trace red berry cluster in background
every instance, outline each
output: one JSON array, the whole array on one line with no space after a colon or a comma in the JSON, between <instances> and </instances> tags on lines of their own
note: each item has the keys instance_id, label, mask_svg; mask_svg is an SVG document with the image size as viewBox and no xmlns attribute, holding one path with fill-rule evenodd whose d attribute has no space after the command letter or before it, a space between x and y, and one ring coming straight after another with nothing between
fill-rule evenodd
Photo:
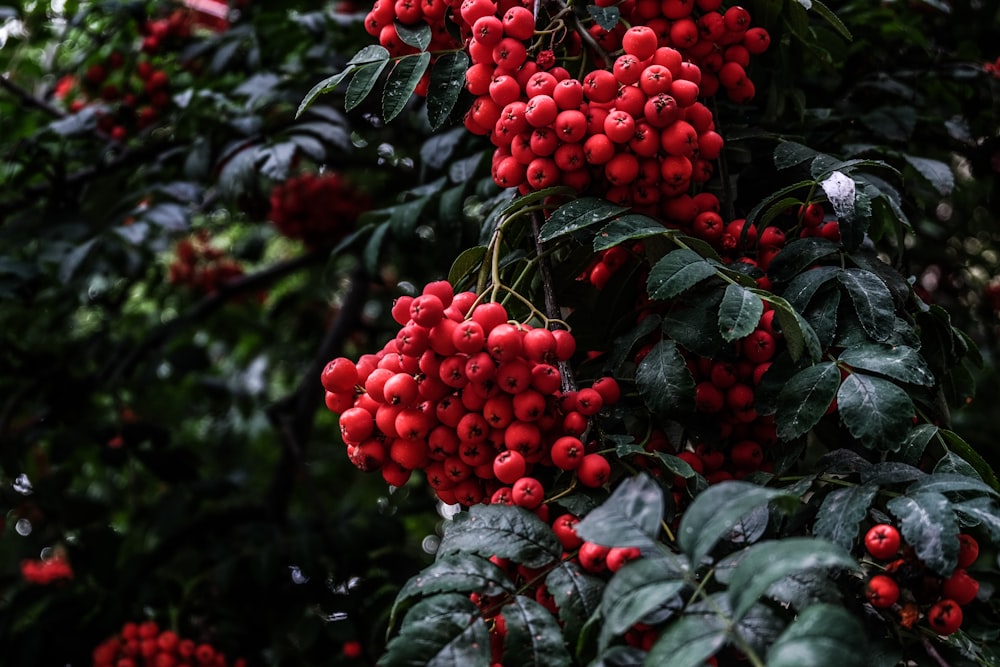
<instances>
[{"instance_id":1,"label":"red berry cluster in background","mask_svg":"<svg viewBox=\"0 0 1000 667\"><path fill-rule=\"evenodd\" d=\"M885 562L883 572L870 577L865 586L865 595L870 605L876 609L897 610L901 625L911 627L923 616L928 627L939 635L950 635L961 627L963 620L963 609L975 600L979 592L979 582L970 575L966 569L974 564L979 554L979 544L970 534L959 534L959 551L957 568L947 577L942 577L929 571L903 543L899 531L891 524L876 524L867 531L864 541L867 552L875 560Z\"/></svg>"},{"instance_id":2,"label":"red berry cluster in background","mask_svg":"<svg viewBox=\"0 0 1000 667\"><path fill-rule=\"evenodd\" d=\"M429 484L443 501L469 506L483 501L513 503L534 510L544 501L546 471L572 471L583 486L599 487L608 479L611 464L584 441L592 416L621 398L616 381L605 377L578 391L563 390L563 376L557 365L570 359L577 347L570 332L510 323L506 308L498 302L479 302L472 292L455 293L447 280L428 284L418 297L402 296L394 303L393 316L402 330L377 353L364 355L356 362L343 357L332 360L321 374L328 408L338 414L341 433L351 461L363 471L381 470L385 480L396 487L405 483L413 470L423 470Z\"/></svg>"},{"instance_id":3,"label":"red berry cluster in background","mask_svg":"<svg viewBox=\"0 0 1000 667\"><path fill-rule=\"evenodd\" d=\"M334 244L353 230L359 216L371 208L371 200L343 175L334 171L322 174L304 174L276 184L271 192L269 219L284 236L300 240L313 247Z\"/></svg>"},{"instance_id":4,"label":"red berry cluster in background","mask_svg":"<svg viewBox=\"0 0 1000 667\"><path fill-rule=\"evenodd\" d=\"M168 269L168 283L176 285L184 285L198 292L214 293L222 283L242 276L244 272L242 266L220 249L214 246L207 230L200 230L191 236L178 242L175 249L175 255Z\"/></svg>"},{"instance_id":5,"label":"red berry cluster in background","mask_svg":"<svg viewBox=\"0 0 1000 667\"><path fill-rule=\"evenodd\" d=\"M26 582L43 585L47 585L55 581L72 579L74 575L72 568L66 558L58 553L49 557L38 559L24 559L20 565L22 576Z\"/></svg>"},{"instance_id":6,"label":"red berry cluster in background","mask_svg":"<svg viewBox=\"0 0 1000 667\"><path fill-rule=\"evenodd\" d=\"M225 654L208 643L200 643L181 637L174 631L161 629L155 621L126 622L119 633L110 637L97 646L92 653L93 667L245 667L246 662L242 657L229 662Z\"/></svg>"},{"instance_id":7,"label":"red berry cluster in background","mask_svg":"<svg viewBox=\"0 0 1000 667\"><path fill-rule=\"evenodd\" d=\"M89 64L81 76L68 75L61 78L55 87L54 97L65 104L72 114L92 105L97 108L98 128L114 140L122 141L156 124L173 105L172 89L177 67L169 59L191 42L195 26L202 26L215 32L229 28L226 13L214 8L221 5L228 13L228 6L213 0L200 0L197 7L173 10L162 18L148 19L138 26L138 42L134 45L121 45L112 50L102 50L103 55ZM194 63L181 63L183 67L192 68Z\"/></svg>"}]
</instances>

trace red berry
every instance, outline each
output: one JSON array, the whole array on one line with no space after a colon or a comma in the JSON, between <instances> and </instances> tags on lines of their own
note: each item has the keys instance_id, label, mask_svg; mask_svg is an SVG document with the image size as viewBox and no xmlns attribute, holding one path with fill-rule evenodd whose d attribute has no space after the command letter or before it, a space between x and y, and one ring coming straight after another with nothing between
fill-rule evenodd
<instances>
[{"instance_id":1,"label":"red berry","mask_svg":"<svg viewBox=\"0 0 1000 667\"><path fill-rule=\"evenodd\" d=\"M965 569L956 569L951 576L943 582L941 592L942 596L956 601L960 605L966 605L970 603L977 597L979 589L979 582L969 575Z\"/></svg>"},{"instance_id":2,"label":"red berry","mask_svg":"<svg viewBox=\"0 0 1000 667\"><path fill-rule=\"evenodd\" d=\"M600 454L594 453L585 455L577 471L577 476L582 485L589 487L594 488L604 485L609 479L611 471L610 464L606 458Z\"/></svg>"},{"instance_id":3,"label":"red berry","mask_svg":"<svg viewBox=\"0 0 1000 667\"><path fill-rule=\"evenodd\" d=\"M961 608L954 600L948 599L941 599L932 606L927 614L928 625L936 632L941 635L948 635L953 633L961 626L963 619L963 613Z\"/></svg>"},{"instance_id":4,"label":"red berry","mask_svg":"<svg viewBox=\"0 0 1000 667\"><path fill-rule=\"evenodd\" d=\"M896 555L900 547L901 539L899 532L896 528L888 524L878 524L869 529L865 536L865 546L871 556L877 559L886 560L891 558Z\"/></svg>"},{"instance_id":5,"label":"red berry","mask_svg":"<svg viewBox=\"0 0 1000 667\"><path fill-rule=\"evenodd\" d=\"M970 567L978 558L979 552L979 546L977 541L969 534L962 533L958 536L960 547L958 558L958 566L962 568Z\"/></svg>"},{"instance_id":6,"label":"red berry","mask_svg":"<svg viewBox=\"0 0 1000 667\"><path fill-rule=\"evenodd\" d=\"M866 586L866 596L870 604L876 608L885 608L890 607L895 604L899 597L900 591L898 584L891 576L880 574L872 577L868 582Z\"/></svg>"}]
</instances>

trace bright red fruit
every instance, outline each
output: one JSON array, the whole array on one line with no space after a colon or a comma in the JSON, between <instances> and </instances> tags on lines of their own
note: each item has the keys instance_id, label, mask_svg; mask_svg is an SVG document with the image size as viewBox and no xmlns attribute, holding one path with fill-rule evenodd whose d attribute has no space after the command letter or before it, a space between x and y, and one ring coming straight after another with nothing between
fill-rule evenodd
<instances>
[{"instance_id":1,"label":"bright red fruit","mask_svg":"<svg viewBox=\"0 0 1000 667\"><path fill-rule=\"evenodd\" d=\"M896 528L888 524L879 524L874 526L866 533L865 540L865 546L868 551L875 559L886 560L893 557L899 550L901 539L899 532Z\"/></svg>"}]
</instances>

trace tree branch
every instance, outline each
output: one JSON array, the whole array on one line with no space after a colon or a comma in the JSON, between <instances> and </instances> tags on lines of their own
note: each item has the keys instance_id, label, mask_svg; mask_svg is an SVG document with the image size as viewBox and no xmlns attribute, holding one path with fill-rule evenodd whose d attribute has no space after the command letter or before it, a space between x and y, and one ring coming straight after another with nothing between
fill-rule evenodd
<instances>
[{"instance_id":1,"label":"tree branch","mask_svg":"<svg viewBox=\"0 0 1000 667\"><path fill-rule=\"evenodd\" d=\"M305 267L324 260L328 254L324 251L312 251L289 260L272 265L258 272L222 283L216 291L205 297L184 313L160 326L141 342L116 365L111 373L112 380L127 374L138 364L142 357L152 349L163 344L186 327L203 319L235 297L266 287L281 278Z\"/></svg>"},{"instance_id":2,"label":"tree branch","mask_svg":"<svg viewBox=\"0 0 1000 667\"><path fill-rule=\"evenodd\" d=\"M323 402L325 392L319 379L324 367L333 358L342 354L345 341L357 327L369 292L370 280L360 263L351 273L348 289L337 315L327 330L312 360L294 392L270 407L267 411L269 419L282 436L283 447L281 459L275 471L269 495L271 509L279 523L286 514L296 477L301 472L306 446L312 433L316 412ZM322 497L317 489L313 489L317 498ZM307 483L311 485L310 478L306 477Z\"/></svg>"},{"instance_id":3,"label":"tree branch","mask_svg":"<svg viewBox=\"0 0 1000 667\"><path fill-rule=\"evenodd\" d=\"M21 101L24 105L38 109L55 118L63 118L66 114L61 110L36 97L23 88L12 81L6 76L0 75L0 88L4 89Z\"/></svg>"},{"instance_id":4,"label":"tree branch","mask_svg":"<svg viewBox=\"0 0 1000 667\"><path fill-rule=\"evenodd\" d=\"M540 232L542 224L542 212L534 211L531 216L532 234L539 263L539 272L541 280L546 315L550 320L557 319L562 320L561 312L556 299L551 269L548 258L544 253L543 244L540 237ZM562 388L564 392L577 390L577 385L572 370L567 362L559 361L559 368L562 381Z\"/></svg>"}]
</instances>

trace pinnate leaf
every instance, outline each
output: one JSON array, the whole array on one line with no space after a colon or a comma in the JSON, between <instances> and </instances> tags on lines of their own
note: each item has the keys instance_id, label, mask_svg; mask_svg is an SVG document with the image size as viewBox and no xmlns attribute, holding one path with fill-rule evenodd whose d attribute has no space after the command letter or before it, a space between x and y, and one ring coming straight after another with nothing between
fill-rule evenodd
<instances>
[{"instance_id":1,"label":"pinnate leaf","mask_svg":"<svg viewBox=\"0 0 1000 667\"><path fill-rule=\"evenodd\" d=\"M664 339L657 343L640 363L636 372L636 381L640 395L649 409L655 414L661 415L676 411L689 411L693 406L695 384L688 370L684 359L673 340Z\"/></svg>"},{"instance_id":2,"label":"pinnate leaf","mask_svg":"<svg viewBox=\"0 0 1000 667\"><path fill-rule=\"evenodd\" d=\"M443 667L461 665L468 667L488 667L490 663L490 645L488 628L479 616L479 610L466 594L450 593L428 598L419 602L411 608L404 618L400 633L389 642L385 653L378 662L379 667L409 667L428 666Z\"/></svg>"},{"instance_id":3,"label":"pinnate leaf","mask_svg":"<svg viewBox=\"0 0 1000 667\"><path fill-rule=\"evenodd\" d=\"M584 540L611 547L631 547L650 548L657 543L664 507L664 494L658 483L649 474L642 474L623 480L607 500L589 513L575 527L577 534Z\"/></svg>"},{"instance_id":4,"label":"pinnate leaf","mask_svg":"<svg viewBox=\"0 0 1000 667\"><path fill-rule=\"evenodd\" d=\"M792 623L770 648L767 655L767 667L826 667L830 665L841 667L868 667L868 656L864 629L858 618L839 605L823 603L810 606L800 613Z\"/></svg>"},{"instance_id":5,"label":"pinnate leaf","mask_svg":"<svg viewBox=\"0 0 1000 667\"><path fill-rule=\"evenodd\" d=\"M777 489L772 489L741 481L727 481L712 486L698 495L683 515L677 537L682 552L687 555L692 564L698 564L707 556L721 538L728 535L741 518L758 507L779 499L784 508L798 507L798 497Z\"/></svg>"},{"instance_id":6,"label":"pinnate leaf","mask_svg":"<svg viewBox=\"0 0 1000 667\"><path fill-rule=\"evenodd\" d=\"M843 381L837 394L838 412L849 432L866 446L881 450L895 450L899 448L908 431L914 412L914 406L908 395L899 387L888 380L859 373L852 373Z\"/></svg>"},{"instance_id":7,"label":"pinnate leaf","mask_svg":"<svg viewBox=\"0 0 1000 667\"><path fill-rule=\"evenodd\" d=\"M628 209L603 199L592 197L583 197L572 201L558 208L541 227L539 237L542 242L547 242L568 234L611 219L627 211Z\"/></svg>"},{"instance_id":8,"label":"pinnate leaf","mask_svg":"<svg viewBox=\"0 0 1000 667\"><path fill-rule=\"evenodd\" d=\"M657 263L650 271L647 283L647 291L652 299L668 299L674 297L708 278L716 275L717 269L715 265L694 252L685 248L680 248L669 253L661 259Z\"/></svg>"},{"instance_id":9,"label":"pinnate leaf","mask_svg":"<svg viewBox=\"0 0 1000 667\"><path fill-rule=\"evenodd\" d=\"M402 112L430 63L431 56L426 51L415 55L405 56L399 59L390 72L383 94L382 103L383 117L386 122L390 122Z\"/></svg>"},{"instance_id":10,"label":"pinnate leaf","mask_svg":"<svg viewBox=\"0 0 1000 667\"><path fill-rule=\"evenodd\" d=\"M813 534L837 544L846 549L850 549L858 536L860 524L864 519L878 491L878 486L873 484L863 484L834 490L825 497L817 513Z\"/></svg>"},{"instance_id":11,"label":"pinnate leaf","mask_svg":"<svg viewBox=\"0 0 1000 667\"><path fill-rule=\"evenodd\" d=\"M729 342L743 338L752 333L759 323L763 310L763 301L751 291L739 285L730 284L726 289L719 311L719 329L724 339Z\"/></svg>"},{"instance_id":12,"label":"pinnate leaf","mask_svg":"<svg viewBox=\"0 0 1000 667\"><path fill-rule=\"evenodd\" d=\"M917 350L908 346L870 343L851 347L843 351L839 357L840 361L853 367L886 376L899 381L926 386L933 386L935 379L930 367Z\"/></svg>"},{"instance_id":13,"label":"pinnate leaf","mask_svg":"<svg viewBox=\"0 0 1000 667\"><path fill-rule=\"evenodd\" d=\"M550 612L536 601L519 594L509 603L502 608L501 612L506 622L507 636L504 645L504 661L510 664L531 667L567 667L573 663L564 642L562 630Z\"/></svg>"},{"instance_id":14,"label":"pinnate leaf","mask_svg":"<svg viewBox=\"0 0 1000 667\"><path fill-rule=\"evenodd\" d=\"M916 556L928 567L942 576L950 576L956 566L959 548L958 533L958 523L949 501L943 494L931 491L925 491L892 498L887 504L888 510L900 520L900 530L906 543L914 548Z\"/></svg>"},{"instance_id":15,"label":"pinnate leaf","mask_svg":"<svg viewBox=\"0 0 1000 667\"><path fill-rule=\"evenodd\" d=\"M791 440L803 435L813 428L825 414L834 398L840 385L840 371L836 364L827 362L808 367L799 372L788 381L778 395L777 410L775 414L778 436L784 440Z\"/></svg>"},{"instance_id":16,"label":"pinnate leaf","mask_svg":"<svg viewBox=\"0 0 1000 667\"><path fill-rule=\"evenodd\" d=\"M517 506L497 505L475 505L466 512L458 514L452 522L447 525L439 549L439 554L446 555L451 553L470 552L489 557L495 555L502 558L507 558L533 568L541 567L561 558L563 549L560 542L549 526L533 513Z\"/></svg>"}]
</instances>

